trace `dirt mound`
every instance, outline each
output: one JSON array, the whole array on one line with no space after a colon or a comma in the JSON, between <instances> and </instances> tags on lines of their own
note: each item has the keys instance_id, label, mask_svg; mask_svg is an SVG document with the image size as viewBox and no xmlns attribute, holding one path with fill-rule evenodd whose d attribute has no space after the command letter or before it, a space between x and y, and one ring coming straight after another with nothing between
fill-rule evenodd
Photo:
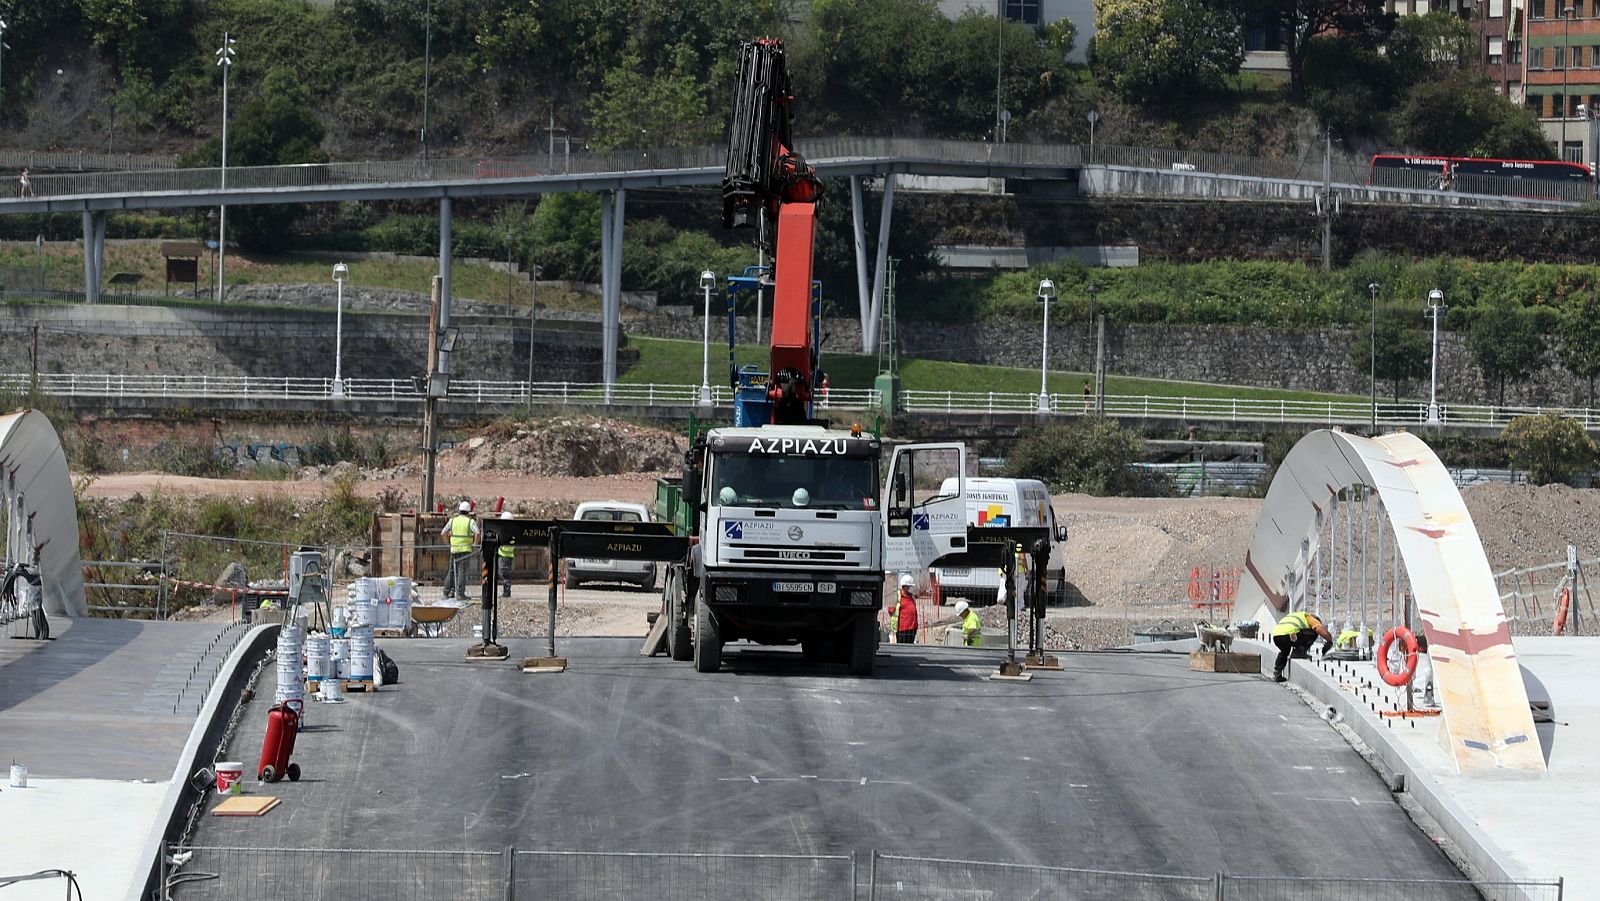
<instances>
[{"instance_id":1,"label":"dirt mound","mask_svg":"<svg viewBox=\"0 0 1600 901\"><path fill-rule=\"evenodd\" d=\"M680 470L687 440L674 432L617 421L591 418L563 418L540 422L493 425L439 454L436 472L440 478L458 478L497 472L518 473L533 476L573 478L667 472ZM389 470L367 474L368 479L409 478L422 470L419 458Z\"/></svg>"},{"instance_id":2,"label":"dirt mound","mask_svg":"<svg viewBox=\"0 0 1600 901\"><path fill-rule=\"evenodd\" d=\"M1099 498L1082 495L1057 496L1056 511L1070 531L1066 561L1068 577L1090 603L1107 604L1185 593L1191 567L1238 568L1242 563L1261 501L1242 498L1157 499Z\"/></svg>"},{"instance_id":3,"label":"dirt mound","mask_svg":"<svg viewBox=\"0 0 1600 901\"><path fill-rule=\"evenodd\" d=\"M1538 486L1491 483L1472 487L1463 491L1463 496L1478 531L1491 567L1496 571L1565 560L1568 543L1577 545L1581 558L1590 558L1600 552L1600 543L1595 536L1600 535L1600 491L1559 485Z\"/></svg>"}]
</instances>

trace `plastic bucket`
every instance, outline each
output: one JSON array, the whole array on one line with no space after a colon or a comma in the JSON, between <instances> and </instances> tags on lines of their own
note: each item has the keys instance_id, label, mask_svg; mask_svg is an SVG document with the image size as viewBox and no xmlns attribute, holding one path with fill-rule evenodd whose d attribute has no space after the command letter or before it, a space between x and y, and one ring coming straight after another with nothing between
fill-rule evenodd
<instances>
[{"instance_id":1,"label":"plastic bucket","mask_svg":"<svg viewBox=\"0 0 1600 901\"><path fill-rule=\"evenodd\" d=\"M342 680L337 678L329 678L319 683L319 696L321 701L328 703L340 703L344 701Z\"/></svg>"},{"instance_id":2,"label":"plastic bucket","mask_svg":"<svg viewBox=\"0 0 1600 901\"><path fill-rule=\"evenodd\" d=\"M244 768L242 762L219 762L215 764L216 784L216 792L220 795L232 795L243 794L242 779Z\"/></svg>"},{"instance_id":3,"label":"plastic bucket","mask_svg":"<svg viewBox=\"0 0 1600 901\"><path fill-rule=\"evenodd\" d=\"M367 681L373 679L373 669L372 664L374 653L372 626L361 626L350 629L348 668L350 680Z\"/></svg>"},{"instance_id":4,"label":"plastic bucket","mask_svg":"<svg viewBox=\"0 0 1600 901\"><path fill-rule=\"evenodd\" d=\"M305 643L306 677L307 682L319 682L330 676L331 648L331 639L327 634L315 633L307 636Z\"/></svg>"},{"instance_id":5,"label":"plastic bucket","mask_svg":"<svg viewBox=\"0 0 1600 901\"><path fill-rule=\"evenodd\" d=\"M333 609L332 618L332 624L329 631L330 637L337 638L343 637L346 633L347 625L347 609L343 606L338 606Z\"/></svg>"},{"instance_id":6,"label":"plastic bucket","mask_svg":"<svg viewBox=\"0 0 1600 901\"><path fill-rule=\"evenodd\" d=\"M26 765L14 763L10 765L10 778L9 785L13 788L27 788L27 783L28 769Z\"/></svg>"}]
</instances>

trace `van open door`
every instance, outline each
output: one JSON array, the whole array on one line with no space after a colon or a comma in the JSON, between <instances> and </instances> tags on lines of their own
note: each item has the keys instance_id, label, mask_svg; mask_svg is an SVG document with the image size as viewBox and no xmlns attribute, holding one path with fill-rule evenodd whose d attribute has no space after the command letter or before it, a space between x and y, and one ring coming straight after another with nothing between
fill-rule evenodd
<instances>
[{"instance_id":1,"label":"van open door","mask_svg":"<svg viewBox=\"0 0 1600 901\"><path fill-rule=\"evenodd\" d=\"M894 450L884 492L884 565L886 571L921 572L942 556L965 551L967 530L966 488L966 447L957 443L903 445Z\"/></svg>"}]
</instances>

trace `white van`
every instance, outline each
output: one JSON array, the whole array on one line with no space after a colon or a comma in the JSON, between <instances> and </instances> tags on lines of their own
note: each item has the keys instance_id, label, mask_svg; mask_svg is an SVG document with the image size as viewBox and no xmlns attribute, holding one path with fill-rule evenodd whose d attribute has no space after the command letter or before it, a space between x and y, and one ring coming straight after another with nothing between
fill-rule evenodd
<instances>
[{"instance_id":1,"label":"white van","mask_svg":"<svg viewBox=\"0 0 1600 901\"><path fill-rule=\"evenodd\" d=\"M1048 527L1051 544L1047 584L1049 603L1064 603L1066 592L1064 549L1067 537L1065 527L1058 527L1048 490L1040 480L998 478L970 478L965 481L968 526L980 526ZM929 572L938 583L942 603L952 603L962 597L977 606L996 603L1002 576L994 567L969 565L960 554L942 557ZM942 490L952 492L958 490L953 479L946 481ZM1023 554L1022 567L1031 567L1031 556Z\"/></svg>"}]
</instances>

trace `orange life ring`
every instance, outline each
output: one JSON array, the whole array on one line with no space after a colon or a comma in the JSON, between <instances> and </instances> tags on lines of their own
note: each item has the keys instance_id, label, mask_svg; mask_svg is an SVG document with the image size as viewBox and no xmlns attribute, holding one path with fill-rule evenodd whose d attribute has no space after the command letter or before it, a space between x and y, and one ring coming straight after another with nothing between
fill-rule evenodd
<instances>
[{"instance_id":1,"label":"orange life ring","mask_svg":"<svg viewBox=\"0 0 1600 901\"><path fill-rule=\"evenodd\" d=\"M1563 586L1559 592L1556 613L1555 613L1553 633L1557 635L1563 635L1567 624L1571 602L1571 588Z\"/></svg>"},{"instance_id":2,"label":"orange life ring","mask_svg":"<svg viewBox=\"0 0 1600 901\"><path fill-rule=\"evenodd\" d=\"M1418 641L1412 631L1403 626L1395 626L1384 634L1377 651L1377 664L1380 676L1386 684L1396 687L1405 686L1412 678L1417 668ZM1389 649L1396 640L1400 641L1405 651L1404 667L1399 671L1392 671L1389 667Z\"/></svg>"}]
</instances>

